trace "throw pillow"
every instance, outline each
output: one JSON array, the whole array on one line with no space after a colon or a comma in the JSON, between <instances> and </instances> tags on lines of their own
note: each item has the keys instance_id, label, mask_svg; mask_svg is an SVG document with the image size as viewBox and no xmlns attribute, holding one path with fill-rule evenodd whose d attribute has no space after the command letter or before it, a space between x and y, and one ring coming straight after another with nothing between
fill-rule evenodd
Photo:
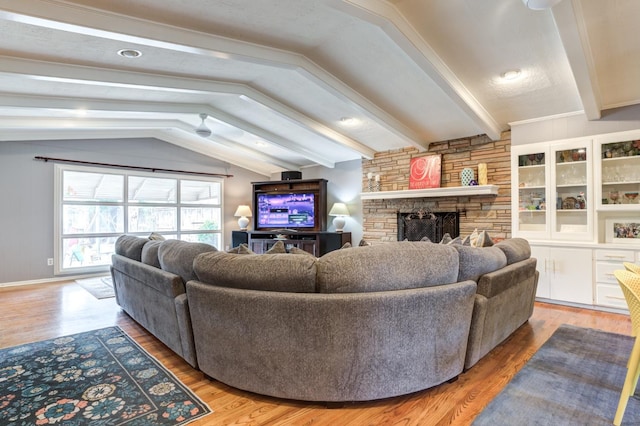
<instances>
[{"instance_id":1,"label":"throw pillow","mask_svg":"<svg viewBox=\"0 0 640 426\"><path fill-rule=\"evenodd\" d=\"M351 243L348 242L344 244L341 248L342 249L350 248L352 247Z\"/></svg>"},{"instance_id":2,"label":"throw pillow","mask_svg":"<svg viewBox=\"0 0 640 426\"><path fill-rule=\"evenodd\" d=\"M367 241L365 239L361 239L358 245L361 246L370 246L371 244Z\"/></svg>"},{"instance_id":3,"label":"throw pillow","mask_svg":"<svg viewBox=\"0 0 640 426\"><path fill-rule=\"evenodd\" d=\"M443 236L442 241L441 239L440 244L448 244L452 242L452 238L449 233L445 233Z\"/></svg>"},{"instance_id":4,"label":"throw pillow","mask_svg":"<svg viewBox=\"0 0 640 426\"><path fill-rule=\"evenodd\" d=\"M431 242L431 240L427 237L425 237L427 236L423 237L419 240L422 242Z\"/></svg>"},{"instance_id":5,"label":"throw pillow","mask_svg":"<svg viewBox=\"0 0 640 426\"><path fill-rule=\"evenodd\" d=\"M463 241L462 237L458 236L448 242L447 244L452 245L463 245Z\"/></svg>"},{"instance_id":6,"label":"throw pillow","mask_svg":"<svg viewBox=\"0 0 640 426\"><path fill-rule=\"evenodd\" d=\"M310 256L315 257L313 254L307 251L297 247L292 247L289 251L290 254L301 255L306 255Z\"/></svg>"},{"instance_id":7,"label":"throw pillow","mask_svg":"<svg viewBox=\"0 0 640 426\"><path fill-rule=\"evenodd\" d=\"M484 230L479 233L478 238L477 238L475 247L489 247L494 245L494 242L487 231L485 230Z\"/></svg>"},{"instance_id":8,"label":"throw pillow","mask_svg":"<svg viewBox=\"0 0 640 426\"><path fill-rule=\"evenodd\" d=\"M469 235L469 245L473 247L476 247L477 240L479 235L477 228Z\"/></svg>"},{"instance_id":9,"label":"throw pillow","mask_svg":"<svg viewBox=\"0 0 640 426\"><path fill-rule=\"evenodd\" d=\"M255 254L248 246L245 242L239 245L239 246L231 248L225 252L228 252L226 253L239 254Z\"/></svg>"},{"instance_id":10,"label":"throw pillow","mask_svg":"<svg viewBox=\"0 0 640 426\"><path fill-rule=\"evenodd\" d=\"M162 241L166 240L166 238L162 235L158 233L154 232L152 232L149 236L148 238L149 240Z\"/></svg>"},{"instance_id":11,"label":"throw pillow","mask_svg":"<svg viewBox=\"0 0 640 426\"><path fill-rule=\"evenodd\" d=\"M244 243L240 245L238 250L238 254L255 254L248 246L246 243Z\"/></svg>"},{"instance_id":12,"label":"throw pillow","mask_svg":"<svg viewBox=\"0 0 640 426\"><path fill-rule=\"evenodd\" d=\"M265 254L266 254L287 253L286 248L283 241L277 241L272 247L265 252Z\"/></svg>"}]
</instances>

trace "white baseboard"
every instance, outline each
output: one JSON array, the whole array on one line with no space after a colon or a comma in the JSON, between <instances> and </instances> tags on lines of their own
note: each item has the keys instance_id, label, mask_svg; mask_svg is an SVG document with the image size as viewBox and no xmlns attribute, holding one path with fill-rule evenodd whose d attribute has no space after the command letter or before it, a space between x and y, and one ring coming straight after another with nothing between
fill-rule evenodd
<instances>
[{"instance_id":1,"label":"white baseboard","mask_svg":"<svg viewBox=\"0 0 640 426\"><path fill-rule=\"evenodd\" d=\"M6 287L21 286L33 285L50 283L68 281L73 281L77 279L96 277L104 276L109 274L101 273L94 273L92 274L72 275L49 278L44 279L23 281L13 282L0 283L0 288Z\"/></svg>"}]
</instances>

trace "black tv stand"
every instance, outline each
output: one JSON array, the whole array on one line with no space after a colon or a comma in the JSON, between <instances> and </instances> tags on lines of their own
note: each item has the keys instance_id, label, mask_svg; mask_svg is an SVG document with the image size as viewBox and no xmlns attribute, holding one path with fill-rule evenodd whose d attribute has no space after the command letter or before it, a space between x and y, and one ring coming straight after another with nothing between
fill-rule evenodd
<instances>
[{"instance_id":1,"label":"black tv stand","mask_svg":"<svg viewBox=\"0 0 640 426\"><path fill-rule=\"evenodd\" d=\"M319 257L331 251L339 249L348 242L351 243L351 232L332 232L322 231L318 232L310 231L299 231L292 233L287 233L282 230L272 230L270 231L232 231L232 240L233 248L245 242L251 250L256 253L263 253L270 249L277 241L282 241L287 249L294 247L302 249L318 257Z\"/></svg>"}]
</instances>

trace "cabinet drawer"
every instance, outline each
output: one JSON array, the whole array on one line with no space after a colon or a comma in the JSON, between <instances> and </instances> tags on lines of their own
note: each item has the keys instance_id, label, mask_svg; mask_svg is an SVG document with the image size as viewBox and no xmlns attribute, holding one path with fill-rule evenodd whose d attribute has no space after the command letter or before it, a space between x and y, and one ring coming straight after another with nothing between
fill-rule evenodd
<instances>
[{"instance_id":1,"label":"cabinet drawer","mask_svg":"<svg viewBox=\"0 0 640 426\"><path fill-rule=\"evenodd\" d=\"M596 282L601 283L609 283L619 285L614 275L614 270L620 270L624 269L622 262L618 263L608 262L596 262Z\"/></svg>"},{"instance_id":2,"label":"cabinet drawer","mask_svg":"<svg viewBox=\"0 0 640 426\"><path fill-rule=\"evenodd\" d=\"M619 285L615 285L603 284L598 283L596 287L596 296L598 305L613 307L617 308L628 309L623 293Z\"/></svg>"},{"instance_id":3,"label":"cabinet drawer","mask_svg":"<svg viewBox=\"0 0 640 426\"><path fill-rule=\"evenodd\" d=\"M619 250L599 249L595 249L595 259L598 260L612 261L623 262L634 262L636 257L636 252L632 250Z\"/></svg>"}]
</instances>

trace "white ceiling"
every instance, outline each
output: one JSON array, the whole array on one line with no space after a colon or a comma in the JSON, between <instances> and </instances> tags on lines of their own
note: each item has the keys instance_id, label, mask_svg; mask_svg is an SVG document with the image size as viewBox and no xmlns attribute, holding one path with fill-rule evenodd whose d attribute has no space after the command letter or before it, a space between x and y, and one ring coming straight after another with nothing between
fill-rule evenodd
<instances>
[{"instance_id":1,"label":"white ceiling","mask_svg":"<svg viewBox=\"0 0 640 426\"><path fill-rule=\"evenodd\" d=\"M598 120L603 110L640 103L640 37L636 34L640 15L639 0L562 0L550 10L531 11L520 0L247 0L0 0L0 140L73 139L125 137L154 137L265 175L317 165L331 167L342 161L373 157L375 152L412 146L425 151L431 142L484 134L496 140L510 123L584 111L589 119ZM208 113L206 124L214 132L208 139L195 135L194 128L200 124L199 113ZM519 80L503 81L499 76L512 68L522 71ZM133 59L118 56L120 49L137 49L143 56ZM348 126L341 118L354 117L357 122Z\"/></svg>"}]
</instances>

